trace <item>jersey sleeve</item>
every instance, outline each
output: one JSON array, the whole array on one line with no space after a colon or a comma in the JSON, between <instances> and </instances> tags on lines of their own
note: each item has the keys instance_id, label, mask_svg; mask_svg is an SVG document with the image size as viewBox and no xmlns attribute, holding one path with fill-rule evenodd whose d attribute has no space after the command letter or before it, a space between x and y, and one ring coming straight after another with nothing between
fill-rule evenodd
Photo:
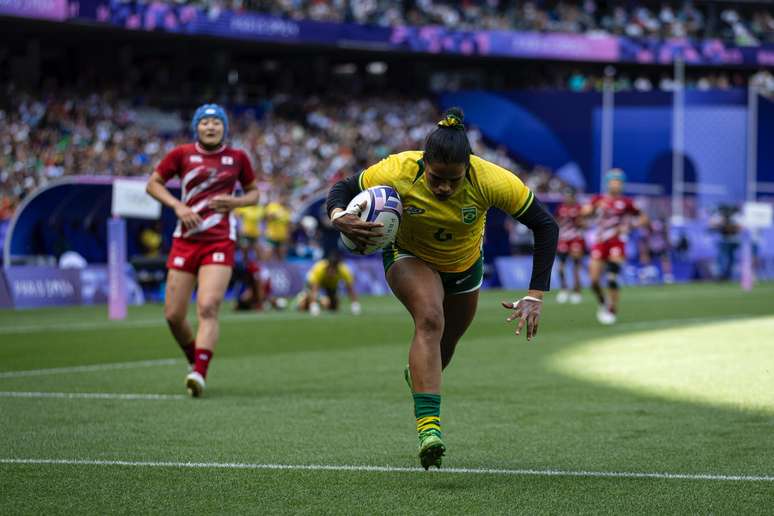
<instances>
[{"instance_id":1,"label":"jersey sleeve","mask_svg":"<svg viewBox=\"0 0 774 516\"><path fill-rule=\"evenodd\" d=\"M239 151L240 159L242 163L240 171L239 180L240 184L244 187L253 183L256 179L253 167L251 162L248 156L244 151Z\"/></svg>"},{"instance_id":2,"label":"jersey sleeve","mask_svg":"<svg viewBox=\"0 0 774 516\"><path fill-rule=\"evenodd\" d=\"M513 173L501 167L491 164L489 172L485 175L485 180L482 185L485 195L490 205L499 209L507 213L516 218L525 213L532 203L534 199L534 195L526 185Z\"/></svg>"},{"instance_id":3,"label":"jersey sleeve","mask_svg":"<svg viewBox=\"0 0 774 516\"><path fill-rule=\"evenodd\" d=\"M347 265L343 263L340 263L339 268L339 276L346 284L351 286L353 283L353 275L351 271Z\"/></svg>"},{"instance_id":4,"label":"jersey sleeve","mask_svg":"<svg viewBox=\"0 0 774 516\"><path fill-rule=\"evenodd\" d=\"M391 155L361 172L358 178L358 185L361 191L372 187L381 185L395 187L395 183L400 173L400 163L397 155Z\"/></svg>"},{"instance_id":5,"label":"jersey sleeve","mask_svg":"<svg viewBox=\"0 0 774 516\"><path fill-rule=\"evenodd\" d=\"M165 182L168 181L180 173L182 162L181 164L183 152L182 148L178 147L169 152L156 167L155 171L160 175Z\"/></svg>"}]
</instances>

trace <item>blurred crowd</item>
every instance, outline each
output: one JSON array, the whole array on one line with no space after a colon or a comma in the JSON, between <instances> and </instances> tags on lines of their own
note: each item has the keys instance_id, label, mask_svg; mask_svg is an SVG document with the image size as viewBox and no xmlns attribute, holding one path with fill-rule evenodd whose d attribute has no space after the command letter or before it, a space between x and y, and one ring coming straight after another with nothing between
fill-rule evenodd
<instances>
[{"instance_id":1,"label":"blurred crowd","mask_svg":"<svg viewBox=\"0 0 774 516\"><path fill-rule=\"evenodd\" d=\"M173 147L190 140L186 112L161 112L133 106L109 91L85 95L74 94L45 98L11 91L0 105L0 219L9 218L18 202L33 189L65 175L144 176ZM245 150L253 159L264 203L281 198L295 202L304 200L343 177L356 172L392 153L410 149L420 149L439 116L436 106L427 99L413 100L382 97L336 101L312 98L304 100L277 97L260 117L250 110L231 117L231 145ZM559 191L563 184L543 167L528 168L514 162L503 148L494 149L486 145L479 130L471 126L469 136L476 153L520 174L535 191Z\"/></svg>"},{"instance_id":2,"label":"blurred crowd","mask_svg":"<svg viewBox=\"0 0 774 516\"><path fill-rule=\"evenodd\" d=\"M771 97L774 93L774 75L767 70L762 70L748 77L737 71L720 70L712 73L701 72L697 73L686 73L685 88L703 91L714 90L728 90L736 88L746 88L748 84L752 83L760 94ZM616 75L612 80L612 84L615 91L675 91L677 83L669 73L652 74L642 69L635 74L630 75L624 72ZM571 73L562 77L557 83L546 87L563 87L571 91L602 91L604 87L605 77L597 73L586 73L576 70Z\"/></svg>"},{"instance_id":3,"label":"blurred crowd","mask_svg":"<svg viewBox=\"0 0 774 516\"><path fill-rule=\"evenodd\" d=\"M649 37L665 39L670 38L718 38L743 46L753 46L774 42L774 14L767 2L752 2L745 6L686 1L647 2L643 1L611 2L596 0L559 1L553 0L467 0L459 1L425 0L174 0L178 3L199 5L211 9L249 10L298 19L339 22L351 22L384 26L415 25L439 25L462 30L502 30L543 31L624 35L634 38Z\"/></svg>"}]
</instances>

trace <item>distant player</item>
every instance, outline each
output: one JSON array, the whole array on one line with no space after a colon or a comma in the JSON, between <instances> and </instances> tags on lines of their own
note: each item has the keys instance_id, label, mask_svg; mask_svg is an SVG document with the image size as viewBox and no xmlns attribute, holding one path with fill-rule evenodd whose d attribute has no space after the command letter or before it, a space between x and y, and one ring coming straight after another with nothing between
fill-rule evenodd
<instances>
[{"instance_id":1,"label":"distant player","mask_svg":"<svg viewBox=\"0 0 774 516\"><path fill-rule=\"evenodd\" d=\"M623 190L625 175L621 169L612 169L606 175L607 193L596 195L584 209L584 215L596 215L597 221L596 240L591 252L590 277L593 291L598 301L597 319L602 324L614 324L617 318L619 299L619 275L626 260L625 251L626 240L631 225L644 225L645 217L636 206L631 198L623 196ZM605 296L600 282L602 275L606 270L607 275L608 297Z\"/></svg>"},{"instance_id":2,"label":"distant player","mask_svg":"<svg viewBox=\"0 0 774 516\"><path fill-rule=\"evenodd\" d=\"M642 236L640 243L640 261L644 267L647 277L654 277L658 274L654 264L655 260L660 263L663 282L669 284L674 283L674 278L672 273L671 254L671 247L669 233L669 227L666 220L656 218L651 220L643 227Z\"/></svg>"},{"instance_id":3,"label":"distant player","mask_svg":"<svg viewBox=\"0 0 774 516\"><path fill-rule=\"evenodd\" d=\"M361 314L361 306L354 288L354 277L348 266L341 261L341 257L337 251L331 251L326 259L322 259L315 263L306 275L306 290L299 295L298 308L303 311L308 310L311 315L316 316L320 314L322 308L332 311L338 310L339 304L339 298L338 294L339 284L343 282L346 288L350 301L350 307L353 314L357 315ZM324 296L320 296L321 291L324 292Z\"/></svg>"},{"instance_id":4,"label":"distant player","mask_svg":"<svg viewBox=\"0 0 774 516\"><path fill-rule=\"evenodd\" d=\"M565 303L569 301L574 304L581 303L581 288L580 273L586 251L585 240L583 234L584 226L583 207L578 203L574 189L568 188L565 193L564 201L556 210L556 219L559 225L559 240L557 249L559 262L560 290L556 300L560 303ZM573 280L572 294L570 293L566 276L566 268L568 260L572 260Z\"/></svg>"},{"instance_id":5,"label":"distant player","mask_svg":"<svg viewBox=\"0 0 774 516\"><path fill-rule=\"evenodd\" d=\"M284 260L287 254L289 245L291 218L291 213L286 207L284 201L284 196L280 196L277 200L270 202L265 208L263 214L266 225L265 236L271 250L271 255L274 260Z\"/></svg>"},{"instance_id":6,"label":"distant player","mask_svg":"<svg viewBox=\"0 0 774 516\"><path fill-rule=\"evenodd\" d=\"M237 294L235 310L262 310L270 299L271 295L271 280L269 272L251 252L256 253L255 249L247 239L242 239L239 244L242 257L242 268L237 271L241 273L240 281L242 288Z\"/></svg>"},{"instance_id":7,"label":"distant player","mask_svg":"<svg viewBox=\"0 0 774 516\"><path fill-rule=\"evenodd\" d=\"M209 364L219 336L218 311L231 277L235 251L236 225L230 212L237 207L256 204L259 196L251 163L244 152L227 146L225 142L228 132L228 120L224 110L216 104L206 104L196 109L191 126L195 142L177 147L164 157L148 181L146 192L175 211L178 221L167 263L168 271L164 313L171 331L192 367L185 381L189 393L196 398L203 394ZM198 330L195 338L186 318L188 303L198 281L197 301ZM165 184L174 177L180 178L183 197L179 200L170 193ZM245 193L238 198L234 195L238 182Z\"/></svg>"},{"instance_id":8,"label":"distant player","mask_svg":"<svg viewBox=\"0 0 774 516\"><path fill-rule=\"evenodd\" d=\"M361 221L355 210L347 211L349 201L362 189L380 185L391 186L401 196L404 212L395 244L383 251L384 268L389 286L411 315L415 326L405 376L413 395L421 465L426 469L432 466L440 467L446 447L442 437L440 420L442 371L450 363L456 346L474 318L483 277L482 243L487 210L491 207L499 208L533 230L535 243L531 283L526 296L514 302L503 302L503 307L513 310L507 321L519 319L516 334L526 325L527 340L536 335L541 312L543 293L549 289L551 271L556 251L558 228L553 218L516 175L492 163L473 155L465 129L461 110L452 107L427 138L424 151L409 151L391 155L357 175L339 182L330 191L327 204L328 212L336 228L360 246L368 243L380 225Z\"/></svg>"},{"instance_id":9,"label":"distant player","mask_svg":"<svg viewBox=\"0 0 774 516\"><path fill-rule=\"evenodd\" d=\"M260 248L259 244L261 233L261 222L264 216L264 208L256 204L235 209L234 214L237 218L239 223L238 232L241 246L242 242L247 245L249 250L253 250L256 254L256 258L260 258Z\"/></svg>"}]
</instances>

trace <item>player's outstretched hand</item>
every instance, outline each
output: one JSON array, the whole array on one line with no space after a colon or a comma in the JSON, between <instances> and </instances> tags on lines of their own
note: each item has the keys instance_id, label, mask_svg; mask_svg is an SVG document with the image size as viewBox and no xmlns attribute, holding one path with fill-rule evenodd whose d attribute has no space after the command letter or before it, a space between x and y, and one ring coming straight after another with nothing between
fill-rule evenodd
<instances>
[{"instance_id":1,"label":"player's outstretched hand","mask_svg":"<svg viewBox=\"0 0 774 516\"><path fill-rule=\"evenodd\" d=\"M215 196L210 200L208 204L210 208L218 212L228 212L232 210L236 207L236 198L230 195L223 194Z\"/></svg>"},{"instance_id":2,"label":"player's outstretched hand","mask_svg":"<svg viewBox=\"0 0 774 516\"><path fill-rule=\"evenodd\" d=\"M527 340L531 340L537 334L543 301L540 299L528 295L518 300L511 302L502 301L502 306L507 309L513 310L506 320L507 323L517 319L519 320L515 331L516 336L520 335L522 329L526 324L527 330Z\"/></svg>"},{"instance_id":3,"label":"player's outstretched hand","mask_svg":"<svg viewBox=\"0 0 774 516\"><path fill-rule=\"evenodd\" d=\"M177 217L181 222L183 226L186 230L190 230L199 226L202 221L201 217L189 207L182 203L175 208L175 213Z\"/></svg>"},{"instance_id":4,"label":"player's outstretched hand","mask_svg":"<svg viewBox=\"0 0 774 516\"><path fill-rule=\"evenodd\" d=\"M360 219L360 214L366 205L365 201L358 206L359 210L353 213L353 211L340 212L333 216L332 221L332 225L339 231L345 235L357 245L358 249L362 249L369 245L374 243L374 237L382 233L379 229L384 225L380 223L366 222Z\"/></svg>"}]
</instances>

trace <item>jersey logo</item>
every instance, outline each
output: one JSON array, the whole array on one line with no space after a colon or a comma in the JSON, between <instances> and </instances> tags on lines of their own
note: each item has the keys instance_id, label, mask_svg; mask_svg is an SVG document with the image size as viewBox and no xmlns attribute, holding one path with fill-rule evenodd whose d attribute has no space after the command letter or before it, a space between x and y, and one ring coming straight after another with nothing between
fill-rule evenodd
<instances>
[{"instance_id":1,"label":"jersey logo","mask_svg":"<svg viewBox=\"0 0 774 516\"><path fill-rule=\"evenodd\" d=\"M406 206L405 211L410 215L418 215L424 213L425 211L424 209L413 206Z\"/></svg>"},{"instance_id":2,"label":"jersey logo","mask_svg":"<svg viewBox=\"0 0 774 516\"><path fill-rule=\"evenodd\" d=\"M461 284L472 276L471 274L470 274L456 281L455 280L455 285L459 285Z\"/></svg>"},{"instance_id":3,"label":"jersey logo","mask_svg":"<svg viewBox=\"0 0 774 516\"><path fill-rule=\"evenodd\" d=\"M435 239L441 242L444 242L452 239L453 237L451 233L447 232L445 228L439 228L433 235Z\"/></svg>"},{"instance_id":4,"label":"jersey logo","mask_svg":"<svg viewBox=\"0 0 774 516\"><path fill-rule=\"evenodd\" d=\"M222 155L221 160L222 165L232 165L234 164L234 160L232 156L223 156Z\"/></svg>"},{"instance_id":5,"label":"jersey logo","mask_svg":"<svg viewBox=\"0 0 774 516\"><path fill-rule=\"evenodd\" d=\"M191 155L190 158L190 162L193 163L201 163L204 161L203 160L202 156L198 155Z\"/></svg>"},{"instance_id":6,"label":"jersey logo","mask_svg":"<svg viewBox=\"0 0 774 516\"><path fill-rule=\"evenodd\" d=\"M476 221L477 217L477 208L474 206L470 207L464 207L461 209L462 217L462 222L465 224L472 224Z\"/></svg>"}]
</instances>

